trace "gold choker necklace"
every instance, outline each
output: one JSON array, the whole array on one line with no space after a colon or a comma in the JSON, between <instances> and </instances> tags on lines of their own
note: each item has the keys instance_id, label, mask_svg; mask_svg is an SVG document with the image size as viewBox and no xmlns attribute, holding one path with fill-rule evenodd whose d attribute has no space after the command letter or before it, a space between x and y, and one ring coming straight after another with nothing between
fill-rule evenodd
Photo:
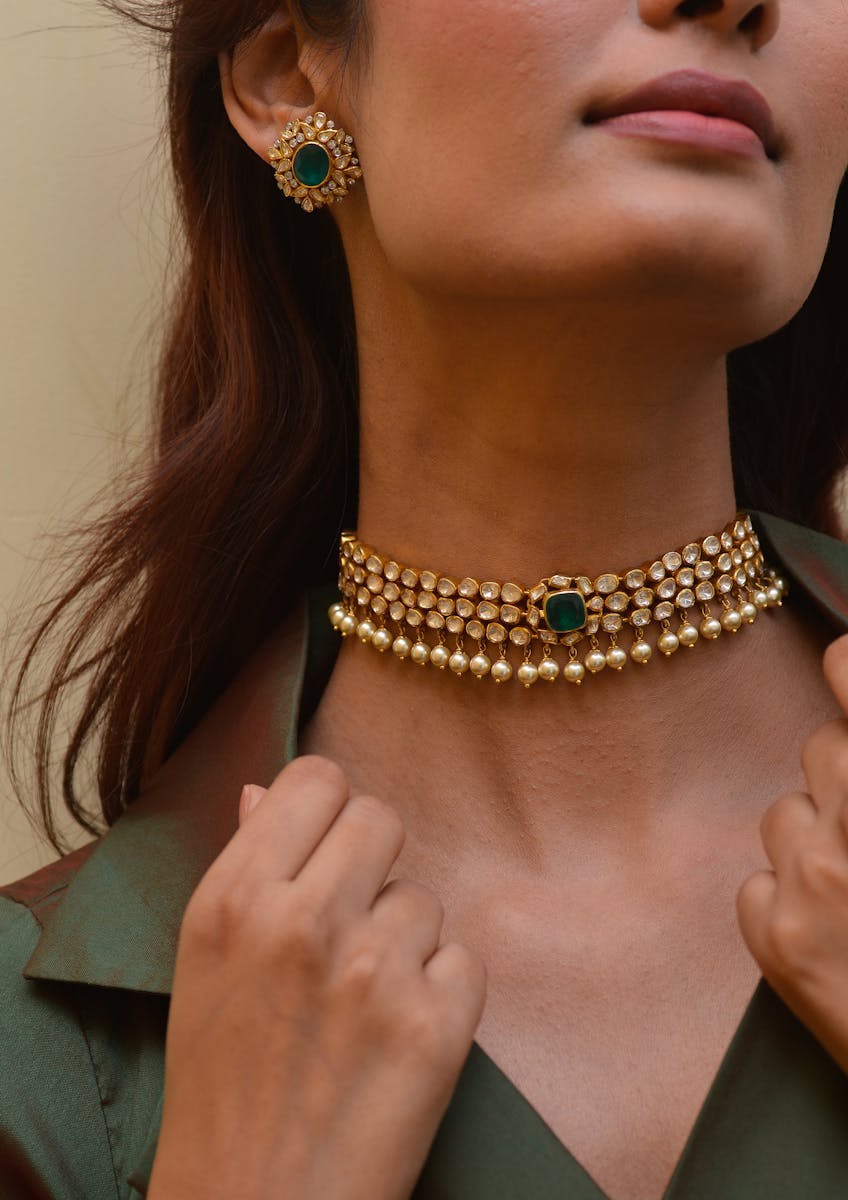
<instances>
[{"instance_id":1,"label":"gold choker necklace","mask_svg":"<svg viewBox=\"0 0 848 1200\"><path fill-rule=\"evenodd\" d=\"M396 657L502 683L514 677L528 688L540 679L553 683L560 675L576 685L607 666L620 671L629 659L645 666L653 653L645 634L649 625L661 626L655 645L667 658L682 645L691 649L702 638L710 641L754 622L761 609L779 607L788 590L787 582L766 565L749 514L740 510L719 534L711 534L631 569L596 576L555 574L528 588L518 582L479 581L470 577L458 580L441 573L402 564L362 542L354 531L341 532L338 585L343 597L327 610L331 623L344 637L354 635L384 652L391 648ZM617 643L624 626L633 630L628 650ZM557 646L567 647L568 661L561 667L552 651ZM508 654L512 646L523 658L515 670ZM585 639L589 648L581 660L579 646ZM720 604L719 617L710 609L710 601ZM698 605L700 616L696 625L690 618ZM675 631L670 626L675 614L681 620ZM606 650L600 646L599 633L607 638ZM533 652L540 645L542 655L533 662ZM467 652L466 638L476 643ZM453 648L447 644L447 634L454 638Z\"/></svg>"}]
</instances>

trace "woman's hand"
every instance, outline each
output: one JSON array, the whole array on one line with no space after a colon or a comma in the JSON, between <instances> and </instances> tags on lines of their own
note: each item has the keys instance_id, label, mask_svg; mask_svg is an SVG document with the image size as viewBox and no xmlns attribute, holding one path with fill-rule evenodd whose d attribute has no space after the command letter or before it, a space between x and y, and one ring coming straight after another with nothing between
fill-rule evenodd
<instances>
[{"instance_id":1,"label":"woman's hand","mask_svg":"<svg viewBox=\"0 0 848 1200\"><path fill-rule=\"evenodd\" d=\"M773 870L760 870L746 880L736 898L742 935L769 983L844 1070L848 1071L848 718L836 718L818 727L805 741L801 758L810 791L784 793L765 811L761 823L762 841ZM823 673L844 710L848 714L848 633L828 644L823 657Z\"/></svg>"},{"instance_id":2,"label":"woman's hand","mask_svg":"<svg viewBox=\"0 0 848 1200\"><path fill-rule=\"evenodd\" d=\"M424 886L404 878L385 882L406 837L401 818L389 804L368 795L350 795L342 767L321 755L294 758L268 789L246 788L240 804L240 827L206 873L188 903L181 926L166 1041L164 1110L149 1192L150 1200L268 1200L272 1195L300 1200L408 1200L469 1050L484 1006L486 977L482 959L459 943L439 944L444 913L440 900Z\"/></svg>"}]
</instances>

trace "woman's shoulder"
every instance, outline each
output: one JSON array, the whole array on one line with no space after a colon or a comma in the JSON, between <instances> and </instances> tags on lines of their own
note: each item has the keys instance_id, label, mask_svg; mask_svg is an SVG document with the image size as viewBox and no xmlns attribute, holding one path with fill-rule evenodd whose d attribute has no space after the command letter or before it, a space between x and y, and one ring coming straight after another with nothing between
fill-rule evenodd
<instances>
[{"instance_id":1,"label":"woman's shoulder","mask_svg":"<svg viewBox=\"0 0 848 1200\"><path fill-rule=\"evenodd\" d=\"M130 1196L128 1177L144 1147L149 1127L144 1113L153 1114L163 1086L162 1064L166 1011L162 998L72 983L26 977L27 966L49 921L76 875L98 843L99 839L0 889L0 1094L0 1195L5 1200L101 1200Z\"/></svg>"}]
</instances>

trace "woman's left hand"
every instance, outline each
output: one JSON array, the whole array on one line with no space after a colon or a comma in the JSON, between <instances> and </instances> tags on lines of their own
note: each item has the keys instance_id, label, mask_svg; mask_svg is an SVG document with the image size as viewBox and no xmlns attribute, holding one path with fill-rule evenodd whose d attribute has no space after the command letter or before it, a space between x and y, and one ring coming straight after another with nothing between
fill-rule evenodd
<instances>
[{"instance_id":1,"label":"woman's left hand","mask_svg":"<svg viewBox=\"0 0 848 1200\"><path fill-rule=\"evenodd\" d=\"M784 793L764 812L760 828L764 849L773 869L757 871L744 882L736 898L742 936L768 982L846 1073L848 1069L848 716L824 722L805 741L800 758L810 791ZM827 646L823 658L824 675L838 700L848 715L848 637L845 633Z\"/></svg>"}]
</instances>

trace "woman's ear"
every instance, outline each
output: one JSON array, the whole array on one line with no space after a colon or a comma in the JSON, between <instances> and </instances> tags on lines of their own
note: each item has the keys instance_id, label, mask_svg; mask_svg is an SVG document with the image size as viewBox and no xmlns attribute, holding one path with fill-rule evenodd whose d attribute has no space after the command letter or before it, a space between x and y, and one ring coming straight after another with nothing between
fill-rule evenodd
<instances>
[{"instance_id":1,"label":"woman's ear","mask_svg":"<svg viewBox=\"0 0 848 1200\"><path fill-rule=\"evenodd\" d=\"M268 150L290 120L304 117L316 107L316 94L322 80L308 78L309 62L314 62L314 44L309 41L307 31L299 27L292 18L288 3L284 1L270 19L254 34L231 50L219 52L218 59L224 105L231 123L242 138L264 161L268 162Z\"/></svg>"}]
</instances>

